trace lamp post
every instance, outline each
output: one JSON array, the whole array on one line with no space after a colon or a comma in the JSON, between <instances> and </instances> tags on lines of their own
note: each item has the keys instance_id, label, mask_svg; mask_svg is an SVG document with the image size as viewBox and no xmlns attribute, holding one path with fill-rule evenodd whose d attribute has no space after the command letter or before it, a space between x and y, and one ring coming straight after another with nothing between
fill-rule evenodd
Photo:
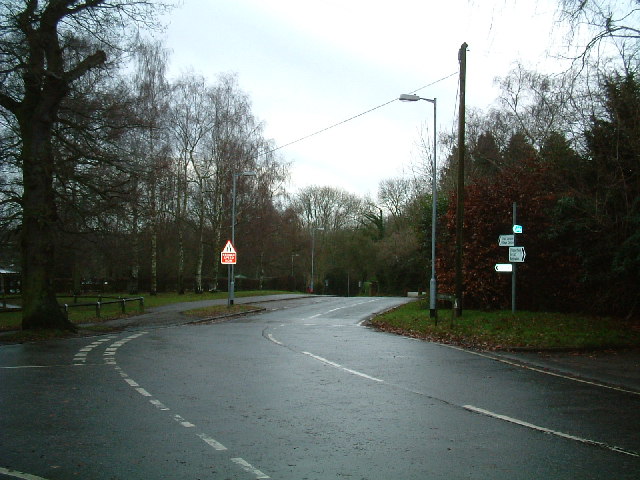
<instances>
[{"instance_id":1,"label":"lamp post","mask_svg":"<svg viewBox=\"0 0 640 480\"><path fill-rule=\"evenodd\" d=\"M256 176L256 172L252 171L245 171L243 172L233 174L232 189L232 207L231 230L231 243L235 248L235 234L236 212L236 192L237 178L241 176ZM233 264L228 264L228 306L230 307L234 304L235 276Z\"/></svg>"},{"instance_id":2,"label":"lamp post","mask_svg":"<svg viewBox=\"0 0 640 480\"><path fill-rule=\"evenodd\" d=\"M310 289L310 293L314 293L314 260L315 240L315 231L317 230L321 231L325 229L322 227L314 227L312 231L312 240L311 263L311 274Z\"/></svg>"},{"instance_id":3,"label":"lamp post","mask_svg":"<svg viewBox=\"0 0 640 480\"><path fill-rule=\"evenodd\" d=\"M300 255L296 253L297 254L291 254L291 276L294 277L294 257L298 257Z\"/></svg>"},{"instance_id":4,"label":"lamp post","mask_svg":"<svg viewBox=\"0 0 640 480\"><path fill-rule=\"evenodd\" d=\"M432 224L431 247L431 269L430 292L430 316L434 319L437 315L437 290L435 264L436 262L436 240L437 196L437 167L436 158L437 136L436 127L437 129L437 98L430 99L411 94L401 94L398 100L413 102L423 100L433 104L433 148L432 171Z\"/></svg>"}]
</instances>

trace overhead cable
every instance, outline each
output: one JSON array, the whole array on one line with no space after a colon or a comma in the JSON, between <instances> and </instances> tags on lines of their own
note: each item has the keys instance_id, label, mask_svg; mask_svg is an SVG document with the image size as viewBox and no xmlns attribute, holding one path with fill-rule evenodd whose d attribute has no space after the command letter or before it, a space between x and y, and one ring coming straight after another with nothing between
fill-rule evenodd
<instances>
[{"instance_id":1,"label":"overhead cable","mask_svg":"<svg viewBox=\"0 0 640 480\"><path fill-rule=\"evenodd\" d=\"M390 104L398 100L397 97L393 99L353 116L317 131L275 148L269 151L264 153L264 155L269 154L292 145L303 141L320 134L363 116L374 111ZM441 82L459 73L456 71L429 84L409 92L412 94Z\"/></svg>"}]
</instances>

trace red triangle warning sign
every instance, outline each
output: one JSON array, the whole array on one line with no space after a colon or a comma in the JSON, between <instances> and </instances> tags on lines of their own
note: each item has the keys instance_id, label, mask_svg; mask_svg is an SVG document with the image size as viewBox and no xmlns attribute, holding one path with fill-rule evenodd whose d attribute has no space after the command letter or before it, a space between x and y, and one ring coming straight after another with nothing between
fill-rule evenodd
<instances>
[{"instance_id":1,"label":"red triangle warning sign","mask_svg":"<svg viewBox=\"0 0 640 480\"><path fill-rule=\"evenodd\" d=\"M224 248L221 253L221 264L236 264L237 260L237 253L230 240L226 244Z\"/></svg>"}]
</instances>

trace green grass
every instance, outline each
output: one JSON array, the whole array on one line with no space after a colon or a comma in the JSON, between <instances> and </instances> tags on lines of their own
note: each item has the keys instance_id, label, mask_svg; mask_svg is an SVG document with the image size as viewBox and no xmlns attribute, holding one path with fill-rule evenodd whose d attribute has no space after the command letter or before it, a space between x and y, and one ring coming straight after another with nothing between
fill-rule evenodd
<instances>
[{"instance_id":1,"label":"green grass","mask_svg":"<svg viewBox=\"0 0 640 480\"><path fill-rule=\"evenodd\" d=\"M96 315L95 306L69 307L69 318L73 324L98 323L113 319L140 314L138 302L126 302L126 314L122 314L121 304L108 304L102 305L100 319ZM171 304L206 300L227 299L227 292L207 293L198 294L190 292L183 295L175 293L160 293L156 295L147 295L105 294L104 301L111 300L105 297L116 297L121 296L127 298L138 296L143 296L145 309ZM11 312L9 313L0 313L0 331L7 331L20 329L21 321L21 312ZM261 296L287 293L291 292L259 290L261 291L243 291L235 292L235 297L239 298L251 296ZM96 296L83 296L77 299L79 303L97 302L100 297ZM73 305L72 297L59 298L59 303ZM94 326L93 329L99 329L99 326Z\"/></svg>"},{"instance_id":2,"label":"green grass","mask_svg":"<svg viewBox=\"0 0 640 480\"><path fill-rule=\"evenodd\" d=\"M182 313L188 316L205 319L213 317L226 316L232 314L239 314L258 311L262 309L253 305L235 304L231 306L223 305L217 305L195 309L184 311Z\"/></svg>"},{"instance_id":3,"label":"green grass","mask_svg":"<svg viewBox=\"0 0 640 480\"><path fill-rule=\"evenodd\" d=\"M451 343L467 347L487 350L496 349L528 348L535 349L580 349L635 348L640 347L640 325L609 318L585 316L573 314L530 312L487 312L468 310L463 311L462 317L454 318L449 310L438 310L438 326L429 316L428 306L421 302L412 302L371 320L374 325L384 330L443 343Z\"/></svg>"}]
</instances>

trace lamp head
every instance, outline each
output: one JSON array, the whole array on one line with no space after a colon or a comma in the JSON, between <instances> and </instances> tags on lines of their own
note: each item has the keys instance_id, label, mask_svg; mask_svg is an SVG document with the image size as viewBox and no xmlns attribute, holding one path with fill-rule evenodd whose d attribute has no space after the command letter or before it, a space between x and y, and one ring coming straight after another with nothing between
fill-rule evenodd
<instances>
[{"instance_id":1,"label":"lamp head","mask_svg":"<svg viewBox=\"0 0 640 480\"><path fill-rule=\"evenodd\" d=\"M419 101L421 98L419 96L411 94L401 94L399 98L400 101L409 101L413 102L414 101Z\"/></svg>"}]
</instances>

